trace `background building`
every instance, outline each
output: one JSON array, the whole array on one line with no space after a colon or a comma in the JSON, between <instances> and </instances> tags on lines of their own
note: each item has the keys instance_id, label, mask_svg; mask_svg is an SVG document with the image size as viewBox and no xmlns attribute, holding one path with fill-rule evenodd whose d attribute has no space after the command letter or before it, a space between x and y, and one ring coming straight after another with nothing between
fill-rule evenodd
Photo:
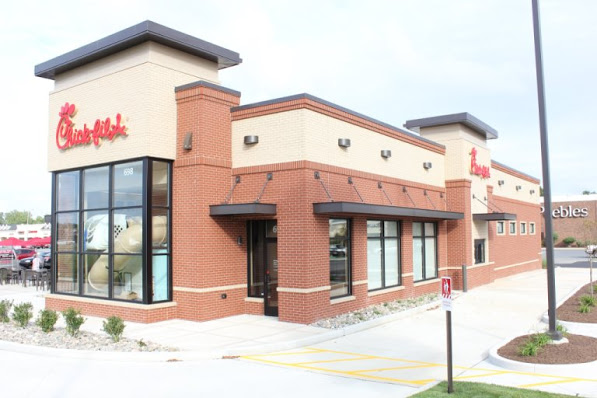
<instances>
[{"instance_id":1,"label":"background building","mask_svg":"<svg viewBox=\"0 0 597 398\"><path fill-rule=\"evenodd\" d=\"M597 244L597 194L584 195L556 196L552 197L552 223L554 235L557 234L555 245L560 246L579 246L583 247L592 244ZM543 197L541 197L540 202L542 206L541 210L543 214ZM573 243L563 243L566 238ZM545 230L542 224L542 238Z\"/></svg>"}]
</instances>

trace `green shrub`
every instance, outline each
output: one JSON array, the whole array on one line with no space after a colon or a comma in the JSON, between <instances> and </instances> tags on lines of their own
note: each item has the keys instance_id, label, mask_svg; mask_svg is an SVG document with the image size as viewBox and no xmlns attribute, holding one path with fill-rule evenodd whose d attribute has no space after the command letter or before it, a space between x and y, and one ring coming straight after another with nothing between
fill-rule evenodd
<instances>
[{"instance_id":1,"label":"green shrub","mask_svg":"<svg viewBox=\"0 0 597 398\"><path fill-rule=\"evenodd\" d=\"M551 342L551 338L545 333L538 333L529 337L529 338L520 348L518 353L522 356L536 356L540 349L547 344Z\"/></svg>"},{"instance_id":2,"label":"green shrub","mask_svg":"<svg viewBox=\"0 0 597 398\"><path fill-rule=\"evenodd\" d=\"M53 331L58 318L58 314L56 311L44 309L45 310L40 310L38 317L36 320L36 325L40 327L43 331L47 333Z\"/></svg>"},{"instance_id":3,"label":"green shrub","mask_svg":"<svg viewBox=\"0 0 597 398\"><path fill-rule=\"evenodd\" d=\"M575 242L576 240L576 238L572 237L567 237L563 239L563 243L568 246Z\"/></svg>"},{"instance_id":4,"label":"green shrub","mask_svg":"<svg viewBox=\"0 0 597 398\"><path fill-rule=\"evenodd\" d=\"M124 321L119 317L115 316L111 316L103 321L103 331L110 335L114 342L118 342L122 335L125 328Z\"/></svg>"},{"instance_id":5,"label":"green shrub","mask_svg":"<svg viewBox=\"0 0 597 398\"><path fill-rule=\"evenodd\" d=\"M33 307L30 302L25 302L27 303L22 303L14 306L13 313L13 319L20 327L25 328L28 324L33 315L32 311Z\"/></svg>"},{"instance_id":6,"label":"green shrub","mask_svg":"<svg viewBox=\"0 0 597 398\"><path fill-rule=\"evenodd\" d=\"M587 313L591 312L591 307L588 305L581 304L579 310L579 312L584 314Z\"/></svg>"},{"instance_id":7,"label":"green shrub","mask_svg":"<svg viewBox=\"0 0 597 398\"><path fill-rule=\"evenodd\" d=\"M554 243L558 240L559 236L558 233L554 232L552 234L553 241Z\"/></svg>"},{"instance_id":8,"label":"green shrub","mask_svg":"<svg viewBox=\"0 0 597 398\"><path fill-rule=\"evenodd\" d=\"M5 323L10 321L9 320L9 314L11 309L13 305L13 301L11 299L10 301L5 299L0 301L0 321Z\"/></svg>"},{"instance_id":9,"label":"green shrub","mask_svg":"<svg viewBox=\"0 0 597 398\"><path fill-rule=\"evenodd\" d=\"M568 333L566 327L558 323L556 326L556 330L562 334L562 336L566 337Z\"/></svg>"},{"instance_id":10,"label":"green shrub","mask_svg":"<svg viewBox=\"0 0 597 398\"><path fill-rule=\"evenodd\" d=\"M522 356L536 356L538 352L540 347L532 341L528 341L520 348L519 353Z\"/></svg>"},{"instance_id":11,"label":"green shrub","mask_svg":"<svg viewBox=\"0 0 597 398\"><path fill-rule=\"evenodd\" d=\"M549 343L550 343L551 339L546 333L540 333L536 334L531 337L531 341L540 347L541 347Z\"/></svg>"},{"instance_id":12,"label":"green shrub","mask_svg":"<svg viewBox=\"0 0 597 398\"><path fill-rule=\"evenodd\" d=\"M76 310L70 307L63 311L62 310L62 314L66 324L66 330L68 334L74 337L78 335L80 327L86 320L80 314L80 310Z\"/></svg>"},{"instance_id":13,"label":"green shrub","mask_svg":"<svg viewBox=\"0 0 597 398\"><path fill-rule=\"evenodd\" d=\"M597 299L595 296L589 295L582 295L580 298L580 303L581 305L585 305L593 307L595 307L597 303Z\"/></svg>"}]
</instances>

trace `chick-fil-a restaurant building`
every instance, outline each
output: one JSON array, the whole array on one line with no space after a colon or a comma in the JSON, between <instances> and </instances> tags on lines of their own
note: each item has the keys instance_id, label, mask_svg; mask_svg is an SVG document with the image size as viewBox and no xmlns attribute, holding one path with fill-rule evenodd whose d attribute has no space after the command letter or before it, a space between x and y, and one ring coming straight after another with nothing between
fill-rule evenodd
<instances>
[{"instance_id":1,"label":"chick-fil-a restaurant building","mask_svg":"<svg viewBox=\"0 0 597 398\"><path fill-rule=\"evenodd\" d=\"M491 159L488 141L498 137L498 131L466 112L406 121L403 127L396 127L305 93L241 106L241 92L220 85L219 71L242 63L238 53L150 21L146 21L35 66L35 75L55 82L49 97L48 168L52 174L53 282L45 304L50 309L79 308L85 315L114 316L146 323L174 318L201 321L239 314L275 315L282 321L307 323L381 302L438 292L440 276L452 276L454 288L473 288L505 276L541 267L540 232L539 180Z\"/></svg>"}]
</instances>

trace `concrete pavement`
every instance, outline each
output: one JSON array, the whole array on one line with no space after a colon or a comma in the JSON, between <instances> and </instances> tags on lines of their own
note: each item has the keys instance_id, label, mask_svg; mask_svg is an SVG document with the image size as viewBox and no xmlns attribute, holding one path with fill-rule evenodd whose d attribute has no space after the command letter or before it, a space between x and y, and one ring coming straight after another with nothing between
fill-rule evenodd
<instances>
[{"instance_id":1,"label":"concrete pavement","mask_svg":"<svg viewBox=\"0 0 597 398\"><path fill-rule=\"evenodd\" d=\"M326 375L349 377L355 391L366 389L375 396L383 396L390 391L392 396L409 396L434 384L435 380L446 379L445 314L436 303L339 330L330 330L281 322L274 318L244 315L201 323L175 320L150 324L127 323L124 336L177 347L181 350L173 353L120 353L61 350L15 344L0 341L0 351L32 358L63 358L67 360L84 360L89 367L104 367L106 361L142 363L146 364L176 360L203 366L204 360L240 355L243 366L271 365L294 372L298 379L319 377ZM547 329L542 317L547 307L546 273L543 269L506 278L458 295L453 304L452 320L454 355L454 379L485 382L564 393L586 397L597 397L597 363L574 365L530 366L496 360L494 350L513 337ZM588 269L556 268L556 291L559 303L588 282ZM11 285L0 286L0 299L6 298L32 302L36 310L43 306L43 291ZM89 317L82 329L100 333L102 319ZM581 331L575 331L573 324L569 332L597 336L597 329L584 325ZM323 386L326 380L334 384L329 377L318 381Z\"/></svg>"}]
</instances>

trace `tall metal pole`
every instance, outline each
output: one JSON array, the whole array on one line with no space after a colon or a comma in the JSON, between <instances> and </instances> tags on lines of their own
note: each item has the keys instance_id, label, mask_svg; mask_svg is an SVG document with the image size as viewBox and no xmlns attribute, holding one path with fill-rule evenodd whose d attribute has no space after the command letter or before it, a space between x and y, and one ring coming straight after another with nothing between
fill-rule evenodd
<instances>
[{"instance_id":1,"label":"tall metal pole","mask_svg":"<svg viewBox=\"0 0 597 398\"><path fill-rule=\"evenodd\" d=\"M532 0L536 71L539 113L541 145L543 180L544 204L545 245L546 249L548 294L548 305L549 327L548 333L553 340L560 340L563 336L556 330L556 308L555 285L554 256L554 248L552 224L551 195L551 189L549 165L549 156L547 130L542 57L538 0Z\"/></svg>"}]
</instances>

